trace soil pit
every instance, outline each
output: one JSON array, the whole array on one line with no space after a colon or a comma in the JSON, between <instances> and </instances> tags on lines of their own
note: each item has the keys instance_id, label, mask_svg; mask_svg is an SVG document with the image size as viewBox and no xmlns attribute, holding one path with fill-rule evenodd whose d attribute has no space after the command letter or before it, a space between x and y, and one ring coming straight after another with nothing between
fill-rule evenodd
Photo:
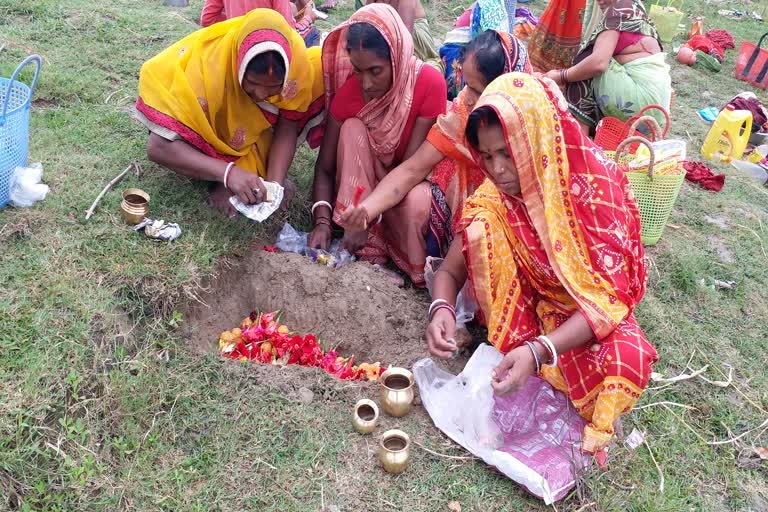
<instances>
[{"instance_id":1,"label":"soil pit","mask_svg":"<svg viewBox=\"0 0 768 512\"><path fill-rule=\"evenodd\" d=\"M227 262L199 298L202 303L191 303L184 313L186 335L196 349L203 352L217 351L220 332L239 326L241 320L253 310L267 311L282 310L281 322L300 334L311 333L317 335L324 349L336 349L344 357L355 356L355 361L409 367L417 360L428 355L424 337L429 298L425 291L399 288L388 274L365 262L356 262L337 269L331 269L314 263L302 256L290 253L272 253L264 251L254 251L239 259ZM458 372L467 360L461 358L448 365Z\"/></svg>"}]
</instances>

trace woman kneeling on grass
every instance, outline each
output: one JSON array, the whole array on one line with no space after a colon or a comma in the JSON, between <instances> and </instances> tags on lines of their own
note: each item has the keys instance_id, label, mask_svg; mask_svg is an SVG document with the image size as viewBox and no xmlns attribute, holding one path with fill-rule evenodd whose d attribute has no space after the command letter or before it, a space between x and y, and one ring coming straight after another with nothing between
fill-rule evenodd
<instances>
[{"instance_id":1,"label":"woman kneeling on grass","mask_svg":"<svg viewBox=\"0 0 768 512\"><path fill-rule=\"evenodd\" d=\"M581 415L589 421L582 438L582 450L593 454L606 446L614 433L614 421L632 408L647 384L657 354L637 324L632 311L644 294L647 276L640 236L639 212L627 180L620 168L606 159L582 133L553 82L515 73L502 76L488 86L468 120L466 138L489 178L467 202L462 220L463 232L452 245L445 261L436 274L427 336L430 352L437 357L448 358L457 347L449 341L456 333L453 306L458 292L469 277L489 333L489 341L506 355L491 377L494 389L500 396L521 388L530 374L539 373L556 389L567 394Z\"/></svg>"},{"instance_id":2,"label":"woman kneeling on grass","mask_svg":"<svg viewBox=\"0 0 768 512\"><path fill-rule=\"evenodd\" d=\"M414 187L428 179L431 192L431 206L426 243L426 251L429 256L444 257L460 220L464 202L485 179L484 173L474 160L466 143L464 133L469 114L488 83L504 73L515 71L531 72L525 48L517 40L506 33L489 30L480 34L464 47L460 56L461 72L465 85L447 113L440 116L424 142L415 153L380 181L371 195L361 202L357 208L350 208L341 215L342 224L348 229L359 231L367 228L368 222L398 205Z\"/></svg>"},{"instance_id":3,"label":"woman kneeling on grass","mask_svg":"<svg viewBox=\"0 0 768 512\"><path fill-rule=\"evenodd\" d=\"M582 42L571 68L548 71L547 76L565 88L571 111L582 125L583 129L593 131L602 117L611 116L624 121L635 115L644 107L654 104L669 110L672 91L670 72L656 30L650 21L641 0L589 0L586 5ZM665 121L661 113L655 109L649 113L661 123Z\"/></svg>"},{"instance_id":4,"label":"woman kneeling on grass","mask_svg":"<svg viewBox=\"0 0 768 512\"><path fill-rule=\"evenodd\" d=\"M326 249L331 242L331 220L346 228L341 219L341 211L353 205L357 199L371 193L379 182L396 166L413 155L425 139L437 116L445 112L446 85L440 72L414 57L412 38L396 11L387 4L370 4L355 12L350 19L330 33L323 46L323 71L330 114L315 169L313 217L315 225L310 237L310 246ZM424 286L425 242L430 204L430 187L424 182L408 191L403 201L377 219L372 219L370 231L345 229L344 244L361 258L374 263L385 263L389 257L418 286Z\"/></svg>"},{"instance_id":5,"label":"woman kneeling on grass","mask_svg":"<svg viewBox=\"0 0 768 512\"><path fill-rule=\"evenodd\" d=\"M191 34L142 65L139 82L139 98L136 105L138 118L150 131L147 151L149 159L191 178L212 181L208 203L231 217L237 214L228 199L236 194L245 204L255 204L266 200L266 191L261 178L284 185L298 143L306 139L313 148L319 146L323 108L323 86L319 47L307 50L302 39L276 11L257 9L244 16L219 23Z\"/></svg>"}]
</instances>

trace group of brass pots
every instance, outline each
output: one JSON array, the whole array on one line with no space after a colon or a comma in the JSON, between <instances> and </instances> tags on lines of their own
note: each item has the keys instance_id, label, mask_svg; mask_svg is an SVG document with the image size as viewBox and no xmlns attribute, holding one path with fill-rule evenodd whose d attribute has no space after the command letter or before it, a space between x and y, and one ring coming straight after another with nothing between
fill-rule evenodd
<instances>
[{"instance_id":1,"label":"group of brass pots","mask_svg":"<svg viewBox=\"0 0 768 512\"><path fill-rule=\"evenodd\" d=\"M380 400L383 410L388 414L395 417L401 417L409 413L414 397L414 383L413 374L408 370L401 368L391 367L380 376ZM385 431L381 438L378 451L379 459L385 471L395 474L402 473L406 468L410 459L410 437L404 432L397 429ZM379 410L376 403L368 399L361 399L354 407L352 422L356 431L362 434L370 434L376 427L379 417Z\"/></svg>"}]
</instances>

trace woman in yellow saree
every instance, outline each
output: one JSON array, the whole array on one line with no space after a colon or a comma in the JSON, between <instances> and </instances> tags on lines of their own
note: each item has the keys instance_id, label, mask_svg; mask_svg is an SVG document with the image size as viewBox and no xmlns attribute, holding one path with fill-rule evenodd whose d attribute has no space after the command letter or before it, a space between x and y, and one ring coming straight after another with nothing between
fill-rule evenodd
<instances>
[{"instance_id":1,"label":"woman in yellow saree","mask_svg":"<svg viewBox=\"0 0 768 512\"><path fill-rule=\"evenodd\" d=\"M261 178L284 185L298 143L306 139L312 148L320 145L324 101L320 48L307 49L302 39L277 12L267 9L256 9L244 16L228 20L192 33L148 61L140 68L139 97L136 104L137 117L150 131L147 150L149 159L188 177L213 182L208 203L232 217L236 213L228 198L235 194L246 204L259 203L267 197Z\"/></svg>"},{"instance_id":2,"label":"woman in yellow saree","mask_svg":"<svg viewBox=\"0 0 768 512\"><path fill-rule=\"evenodd\" d=\"M492 377L494 390L502 396L522 387L530 374L539 373L556 389L566 394L588 422L581 441L584 452L601 453L614 434L614 421L633 407L647 384L657 354L638 325L632 312L644 294L647 275L640 235L639 212L629 184L620 167L605 158L581 131L554 81L513 72L496 79L485 90L469 118L466 131L467 142L489 179L465 202L461 237L457 236L435 278L427 337L431 353L438 357L449 357L456 347L451 341L455 333L454 299L468 277L480 308L480 318L488 325L488 341L506 355Z\"/></svg>"}]
</instances>

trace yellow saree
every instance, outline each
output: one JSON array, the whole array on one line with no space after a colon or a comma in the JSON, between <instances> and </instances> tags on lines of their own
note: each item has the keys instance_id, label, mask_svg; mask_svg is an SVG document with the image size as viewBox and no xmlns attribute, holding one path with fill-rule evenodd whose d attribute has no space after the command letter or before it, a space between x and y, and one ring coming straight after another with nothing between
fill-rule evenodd
<instances>
[{"instance_id":1,"label":"yellow saree","mask_svg":"<svg viewBox=\"0 0 768 512\"><path fill-rule=\"evenodd\" d=\"M139 97L136 104L137 118L151 131L170 140L182 139L208 156L236 163L245 170L265 176L268 154L272 139L272 128L280 116L300 122L300 142L306 139L313 148L319 144L324 100L320 48L306 49L303 39L289 26L281 15L269 9L257 9L244 16L228 20L194 32L146 62L141 69L139 83ZM241 84L248 64L255 56L268 51L276 51L285 59L286 75L282 93L257 104L243 91Z\"/></svg>"}]
</instances>

